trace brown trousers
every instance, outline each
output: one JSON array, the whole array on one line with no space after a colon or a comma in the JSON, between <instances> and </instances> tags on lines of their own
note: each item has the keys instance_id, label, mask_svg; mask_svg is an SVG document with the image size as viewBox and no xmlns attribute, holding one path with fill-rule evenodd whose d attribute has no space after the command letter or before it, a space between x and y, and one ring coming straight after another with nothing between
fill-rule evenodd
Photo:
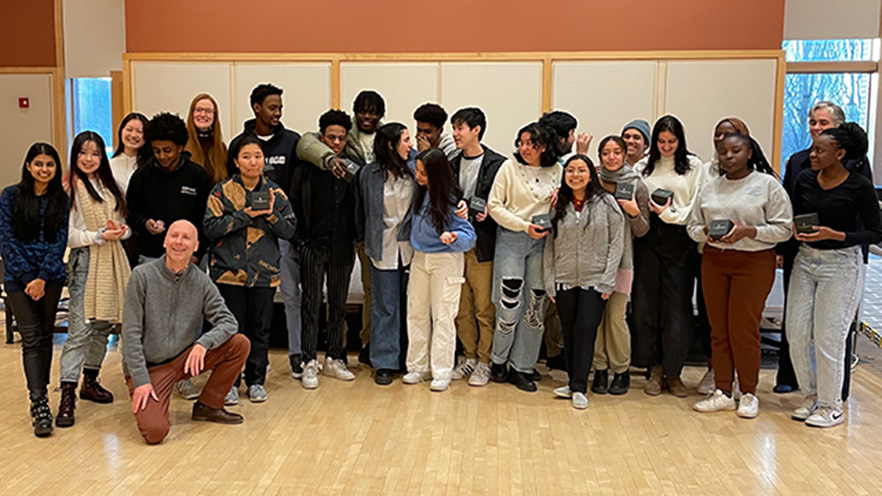
<instances>
[{"instance_id":1,"label":"brown trousers","mask_svg":"<svg viewBox=\"0 0 882 496\"><path fill-rule=\"evenodd\" d=\"M456 319L457 335L463 346L464 355L468 359L478 359L483 363L490 364L490 354L495 328L495 306L492 301L493 261L478 263L475 248L464 254L465 267L464 274L465 282L462 286L459 309Z\"/></svg>"},{"instance_id":2,"label":"brown trousers","mask_svg":"<svg viewBox=\"0 0 882 496\"><path fill-rule=\"evenodd\" d=\"M702 264L702 285L711 329L712 361L717 389L731 392L735 370L738 375L740 388L743 393L755 394L757 386L761 360L760 335L760 323L766 299L772 287L775 277L775 253L772 249L759 252L750 252L731 250L721 250L708 245L704 249Z\"/></svg>"},{"instance_id":3,"label":"brown trousers","mask_svg":"<svg viewBox=\"0 0 882 496\"><path fill-rule=\"evenodd\" d=\"M170 362L148 368L152 386L159 401L148 399L147 406L135 414L138 429L148 444L157 444L165 438L170 429L169 410L170 399L175 383L193 376L184 372L184 366L192 346ZM241 372L250 351L250 341L242 334L235 334L218 348L206 352L204 359L204 370L212 372L199 397L198 401L213 409L224 408L224 398ZM134 391L134 386L131 377L127 375L125 379L131 397Z\"/></svg>"}]
</instances>

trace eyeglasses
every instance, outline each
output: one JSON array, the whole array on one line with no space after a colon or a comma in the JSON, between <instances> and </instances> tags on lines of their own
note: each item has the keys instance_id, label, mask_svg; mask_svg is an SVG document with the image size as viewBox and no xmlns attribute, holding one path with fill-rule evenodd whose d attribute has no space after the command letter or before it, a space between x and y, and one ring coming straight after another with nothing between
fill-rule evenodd
<instances>
[{"instance_id":1,"label":"eyeglasses","mask_svg":"<svg viewBox=\"0 0 882 496\"><path fill-rule=\"evenodd\" d=\"M194 108L194 114L199 113L214 115L214 109L212 108L201 108L198 107Z\"/></svg>"},{"instance_id":2,"label":"eyeglasses","mask_svg":"<svg viewBox=\"0 0 882 496\"><path fill-rule=\"evenodd\" d=\"M525 141L517 140L516 144L519 149L522 146L524 146L536 149L537 145L530 140Z\"/></svg>"}]
</instances>

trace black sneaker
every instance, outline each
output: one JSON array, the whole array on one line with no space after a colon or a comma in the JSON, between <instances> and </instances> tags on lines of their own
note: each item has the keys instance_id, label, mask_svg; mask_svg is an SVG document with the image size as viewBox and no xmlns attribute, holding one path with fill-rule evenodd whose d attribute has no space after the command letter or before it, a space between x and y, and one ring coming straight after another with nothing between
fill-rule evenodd
<instances>
[{"instance_id":1,"label":"black sneaker","mask_svg":"<svg viewBox=\"0 0 882 496\"><path fill-rule=\"evenodd\" d=\"M358 357L358 362L372 368L372 364L370 358L370 347L367 343L360 351Z\"/></svg>"},{"instance_id":2,"label":"black sneaker","mask_svg":"<svg viewBox=\"0 0 882 496\"><path fill-rule=\"evenodd\" d=\"M609 393L613 395L623 395L627 393L629 389L630 385L630 374L626 371L625 373L619 374L614 374L613 380L611 386L610 384Z\"/></svg>"},{"instance_id":3,"label":"black sneaker","mask_svg":"<svg viewBox=\"0 0 882 496\"><path fill-rule=\"evenodd\" d=\"M490 375L491 381L498 383L503 383L507 382L508 376L508 369L506 364L500 364L492 363L491 368L491 373Z\"/></svg>"},{"instance_id":4,"label":"black sneaker","mask_svg":"<svg viewBox=\"0 0 882 496\"><path fill-rule=\"evenodd\" d=\"M301 379L303 375L303 365L301 361L301 356L300 354L289 357L289 366L291 374L293 379Z\"/></svg>"},{"instance_id":5,"label":"black sneaker","mask_svg":"<svg viewBox=\"0 0 882 496\"><path fill-rule=\"evenodd\" d=\"M541 380L542 378L541 373L540 373L535 369L533 369L530 374L526 374L529 378L532 381L537 382Z\"/></svg>"},{"instance_id":6,"label":"black sneaker","mask_svg":"<svg viewBox=\"0 0 882 496\"><path fill-rule=\"evenodd\" d=\"M393 380L393 372L388 369L380 369L376 371L375 379L375 383L378 385L384 386L392 384Z\"/></svg>"},{"instance_id":7,"label":"black sneaker","mask_svg":"<svg viewBox=\"0 0 882 496\"><path fill-rule=\"evenodd\" d=\"M602 370L595 370L594 375L593 383L591 387L591 391L596 394L602 395L608 393L609 388L609 384L608 369Z\"/></svg>"},{"instance_id":8,"label":"black sneaker","mask_svg":"<svg viewBox=\"0 0 882 496\"><path fill-rule=\"evenodd\" d=\"M534 381L530 379L530 374L521 373L515 370L510 370L508 378L508 382L516 386L520 390L527 392L533 392L537 391L537 387Z\"/></svg>"},{"instance_id":9,"label":"black sneaker","mask_svg":"<svg viewBox=\"0 0 882 496\"><path fill-rule=\"evenodd\" d=\"M546 361L546 365L549 369L556 370L560 370L565 371L566 369L565 358L564 360L563 352L553 357L549 357Z\"/></svg>"}]
</instances>

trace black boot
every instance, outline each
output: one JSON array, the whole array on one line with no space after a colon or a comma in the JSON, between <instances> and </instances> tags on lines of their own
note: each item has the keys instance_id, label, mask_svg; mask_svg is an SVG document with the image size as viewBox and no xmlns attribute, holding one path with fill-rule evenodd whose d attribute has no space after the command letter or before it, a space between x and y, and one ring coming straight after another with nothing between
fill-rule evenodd
<instances>
[{"instance_id":1,"label":"black boot","mask_svg":"<svg viewBox=\"0 0 882 496\"><path fill-rule=\"evenodd\" d=\"M607 394L609 385L608 374L608 368L603 370L595 370L594 375L593 383L591 387L591 391L596 394Z\"/></svg>"},{"instance_id":2,"label":"black boot","mask_svg":"<svg viewBox=\"0 0 882 496\"><path fill-rule=\"evenodd\" d=\"M531 374L527 373L522 373L513 369L509 371L508 381L520 390L528 392L533 392L537 391L537 387L535 383L531 378Z\"/></svg>"},{"instance_id":3,"label":"black boot","mask_svg":"<svg viewBox=\"0 0 882 496\"><path fill-rule=\"evenodd\" d=\"M80 392L80 399L92 401L98 403L105 404L114 402L112 393L104 388L99 384L98 377L99 370L95 369L83 369L83 383Z\"/></svg>"},{"instance_id":4,"label":"black boot","mask_svg":"<svg viewBox=\"0 0 882 496\"><path fill-rule=\"evenodd\" d=\"M503 383L507 382L509 372L506 364L500 364L492 363L491 368L491 375L490 377L493 382L499 383Z\"/></svg>"},{"instance_id":5,"label":"black boot","mask_svg":"<svg viewBox=\"0 0 882 496\"><path fill-rule=\"evenodd\" d=\"M74 425L75 421L75 415L74 415L76 400L76 393L77 383L62 382L61 397L55 424L59 427L69 427Z\"/></svg>"},{"instance_id":6,"label":"black boot","mask_svg":"<svg viewBox=\"0 0 882 496\"><path fill-rule=\"evenodd\" d=\"M623 395L627 393L629 389L630 385L630 376L627 371L620 374L614 374L613 380L611 385L609 389L609 393L613 395Z\"/></svg>"},{"instance_id":7,"label":"black boot","mask_svg":"<svg viewBox=\"0 0 882 496\"><path fill-rule=\"evenodd\" d=\"M47 395L42 395L37 397L31 397L31 401L30 412L35 436L40 437L45 437L51 434L53 430L52 421L52 417L48 402Z\"/></svg>"}]
</instances>

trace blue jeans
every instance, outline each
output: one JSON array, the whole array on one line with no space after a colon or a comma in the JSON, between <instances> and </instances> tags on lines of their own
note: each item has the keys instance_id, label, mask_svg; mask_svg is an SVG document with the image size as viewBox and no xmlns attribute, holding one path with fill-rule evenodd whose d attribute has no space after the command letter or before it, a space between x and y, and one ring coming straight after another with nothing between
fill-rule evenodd
<instances>
[{"instance_id":1,"label":"blue jeans","mask_svg":"<svg viewBox=\"0 0 882 496\"><path fill-rule=\"evenodd\" d=\"M543 337L546 300L543 278L543 256L545 239L533 240L526 232L514 232L500 227L497 236L494 263L493 301L496 307L496 326L491 353L491 361L495 364L510 363L511 367L522 373L528 373L533 370L538 359Z\"/></svg>"},{"instance_id":2,"label":"blue jeans","mask_svg":"<svg viewBox=\"0 0 882 496\"><path fill-rule=\"evenodd\" d=\"M401 266L396 270L379 270L371 264L371 319L370 356L372 366L376 370L384 369L391 370L396 370L400 368L400 364L402 344L402 336L406 336L406 329L402 328L406 321L406 290L408 279L407 267Z\"/></svg>"},{"instance_id":3,"label":"blue jeans","mask_svg":"<svg viewBox=\"0 0 882 496\"><path fill-rule=\"evenodd\" d=\"M90 258L90 251L89 246L71 249L68 266L70 299L69 304L68 331L66 342L63 346L60 361L60 382L65 383L78 383L82 367L92 370L99 370L107 351L108 336L112 329L112 324L105 321L98 321L86 322L84 304L85 285L87 280Z\"/></svg>"},{"instance_id":4,"label":"blue jeans","mask_svg":"<svg viewBox=\"0 0 882 496\"><path fill-rule=\"evenodd\" d=\"M292 357L301 354L301 292L299 255L293 245L286 240L279 239L281 279L280 289L284 303L288 336L288 356Z\"/></svg>"},{"instance_id":5,"label":"blue jeans","mask_svg":"<svg viewBox=\"0 0 882 496\"><path fill-rule=\"evenodd\" d=\"M862 287L862 254L859 246L834 250L820 250L802 244L796 257L788 289L786 312L786 332L790 347L790 354L800 389L807 397L816 395L819 405L825 407L841 407L841 393L845 370L850 365L846 359L846 342L851 324L856 318Z\"/></svg>"}]
</instances>

